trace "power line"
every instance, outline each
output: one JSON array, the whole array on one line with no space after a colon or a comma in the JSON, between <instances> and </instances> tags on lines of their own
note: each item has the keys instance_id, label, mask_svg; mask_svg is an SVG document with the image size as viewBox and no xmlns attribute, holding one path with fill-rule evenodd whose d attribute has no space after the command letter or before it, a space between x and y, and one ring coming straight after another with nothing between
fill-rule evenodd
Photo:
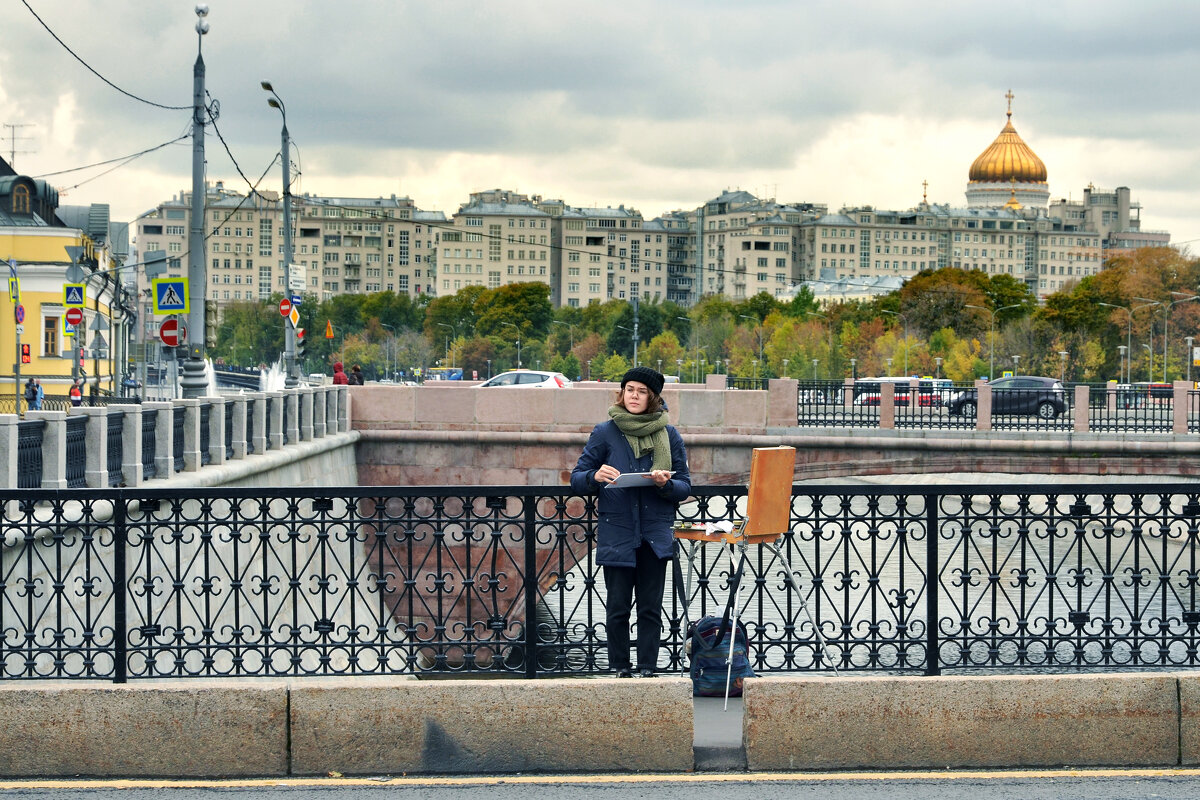
<instances>
[{"instance_id":1,"label":"power line","mask_svg":"<svg viewBox=\"0 0 1200 800\"><path fill-rule=\"evenodd\" d=\"M87 165L33 176L42 179L67 174L110 164L118 164L114 168L103 172L69 188L75 188L109 173L120 167L125 165L138 158L166 147L187 138L186 134L163 143L136 153Z\"/></svg>"},{"instance_id":2,"label":"power line","mask_svg":"<svg viewBox=\"0 0 1200 800\"><path fill-rule=\"evenodd\" d=\"M103 82L120 93L133 99L151 106L167 110L190 110L192 106L169 106L150 101L126 91L103 76L76 53L64 42L32 8L26 0L21 0L23 4L48 33L71 55L82 65L91 72Z\"/></svg>"}]
</instances>

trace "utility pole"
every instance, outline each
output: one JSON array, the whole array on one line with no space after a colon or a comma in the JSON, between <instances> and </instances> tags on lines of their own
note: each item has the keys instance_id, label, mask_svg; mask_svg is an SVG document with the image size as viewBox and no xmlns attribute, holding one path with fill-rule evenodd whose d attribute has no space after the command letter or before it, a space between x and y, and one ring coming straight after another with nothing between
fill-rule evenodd
<instances>
[{"instance_id":1,"label":"utility pole","mask_svg":"<svg viewBox=\"0 0 1200 800\"><path fill-rule=\"evenodd\" d=\"M638 366L638 351L639 335L638 331L639 325L639 316L638 295L632 296L633 318L633 328L632 332L633 352L633 367Z\"/></svg>"},{"instance_id":2,"label":"utility pole","mask_svg":"<svg viewBox=\"0 0 1200 800\"><path fill-rule=\"evenodd\" d=\"M192 126L193 148L191 214L189 234L188 273L189 288L188 339L188 357L184 364L181 385L183 398L200 398L208 388L205 373L204 352L206 336L205 325L206 274L205 251L205 207L204 156L205 152L204 135L206 109L204 104L205 84L205 67L201 52L202 38L210 29L207 21L208 7L202 4L196 6L197 21L195 27L198 37L198 54L194 66L193 113Z\"/></svg>"}]
</instances>

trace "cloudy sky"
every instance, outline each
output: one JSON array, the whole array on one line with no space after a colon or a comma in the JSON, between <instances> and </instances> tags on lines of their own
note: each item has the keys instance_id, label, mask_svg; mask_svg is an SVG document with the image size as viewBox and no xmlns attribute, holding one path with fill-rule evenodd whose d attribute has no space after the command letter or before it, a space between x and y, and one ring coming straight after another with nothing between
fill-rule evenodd
<instances>
[{"instance_id":1,"label":"cloudy sky","mask_svg":"<svg viewBox=\"0 0 1200 800\"><path fill-rule=\"evenodd\" d=\"M1080 197L1084 186L1131 187L1146 229L1163 230L1200 252L1200 91L1200 3L1113 0L1082 2L800 2L796 0L609 0L605 2L341 0L210 0L209 31L203 40L208 92L220 103L219 131L248 180L257 181L278 151L280 119L258 84L269 79L284 100L301 176L293 191L323 195L410 196L419 207L453 213L472 191L500 187L564 200L574 206L631 204L649 218L675 208L692 208L730 187L779 200L902 209L918 204L926 180L930 202L962 204L969 166L1003 127L1006 90L1015 93L1013 121L1022 137L1047 164L1052 197ZM0 5L0 125L0 150L23 174L42 175L127 156L186 134L191 112L153 107L106 84L58 44L29 8L90 67L130 95L165 106L190 106L196 46L194 3L175 0L7 0ZM68 191L63 203L109 202L117 219L130 219L190 187L191 147L186 140L112 170L112 165L47 178ZM207 144L208 178L246 190L248 186L212 131ZM278 191L282 175L276 165L260 186Z\"/></svg>"}]
</instances>

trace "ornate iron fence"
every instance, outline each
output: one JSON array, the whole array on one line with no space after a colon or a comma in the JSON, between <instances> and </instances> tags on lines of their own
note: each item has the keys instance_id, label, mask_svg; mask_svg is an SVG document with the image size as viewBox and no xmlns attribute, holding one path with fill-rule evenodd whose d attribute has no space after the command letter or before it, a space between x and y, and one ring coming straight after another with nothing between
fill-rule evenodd
<instances>
[{"instance_id":1,"label":"ornate iron fence","mask_svg":"<svg viewBox=\"0 0 1200 800\"><path fill-rule=\"evenodd\" d=\"M66 418L65 431L66 440L65 444L66 452L65 466L66 474L66 485L70 488L82 488L86 486L86 471L87 449L86 445L87 417L79 416L68 417Z\"/></svg>"},{"instance_id":2,"label":"ornate iron fence","mask_svg":"<svg viewBox=\"0 0 1200 800\"><path fill-rule=\"evenodd\" d=\"M0 492L4 536L0 551L0 679L33 679L429 673L586 674L606 671L603 573L593 560L595 501L561 487L244 489ZM935 674L943 671L1176 668L1200 666L1200 484L1095 486L795 487L791 523L782 543L799 588L788 587L783 565L765 550L751 549L741 598L754 668L763 673L826 670ZM684 565L692 578L689 618L722 612L733 568L726 549L708 544ZM737 517L744 505L744 487L698 487L679 518L702 522ZM668 580L660 668L683 668L686 619Z\"/></svg>"},{"instance_id":3,"label":"ornate iron fence","mask_svg":"<svg viewBox=\"0 0 1200 800\"><path fill-rule=\"evenodd\" d=\"M125 414L122 412L108 414L107 420L106 469L107 467L109 486L113 487L122 485L124 479L123 472L123 435Z\"/></svg>"},{"instance_id":4,"label":"ornate iron fence","mask_svg":"<svg viewBox=\"0 0 1200 800\"><path fill-rule=\"evenodd\" d=\"M43 451L42 444L45 427L45 420L26 420L18 423L18 457L17 488L22 489L36 489L41 487L43 475Z\"/></svg>"},{"instance_id":5,"label":"ornate iron fence","mask_svg":"<svg viewBox=\"0 0 1200 800\"><path fill-rule=\"evenodd\" d=\"M141 458L143 479L149 480L157 476L156 450L157 450L156 432L158 409L143 409L142 414L142 449Z\"/></svg>"}]
</instances>

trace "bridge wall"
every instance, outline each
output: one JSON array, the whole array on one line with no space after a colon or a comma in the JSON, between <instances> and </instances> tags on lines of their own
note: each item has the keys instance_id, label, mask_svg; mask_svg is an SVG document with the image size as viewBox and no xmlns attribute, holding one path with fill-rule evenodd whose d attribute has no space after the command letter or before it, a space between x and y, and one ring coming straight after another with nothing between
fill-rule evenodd
<instances>
[{"instance_id":1,"label":"bridge wall","mask_svg":"<svg viewBox=\"0 0 1200 800\"><path fill-rule=\"evenodd\" d=\"M749 471L750 449L761 446L791 445L797 448L797 480L865 475L976 472L1134 476L1150 475L1189 476L1200 473L1200 439L1184 434L1146 434L846 429L797 429L794 381L772 381L771 391L745 391L669 386L665 391L672 421L684 436L695 483L742 482ZM593 425L605 419L617 385L594 388L577 385L569 390L480 390L467 386L408 387L352 386L353 429L361 433L357 463L361 485L564 485Z\"/></svg>"}]
</instances>

